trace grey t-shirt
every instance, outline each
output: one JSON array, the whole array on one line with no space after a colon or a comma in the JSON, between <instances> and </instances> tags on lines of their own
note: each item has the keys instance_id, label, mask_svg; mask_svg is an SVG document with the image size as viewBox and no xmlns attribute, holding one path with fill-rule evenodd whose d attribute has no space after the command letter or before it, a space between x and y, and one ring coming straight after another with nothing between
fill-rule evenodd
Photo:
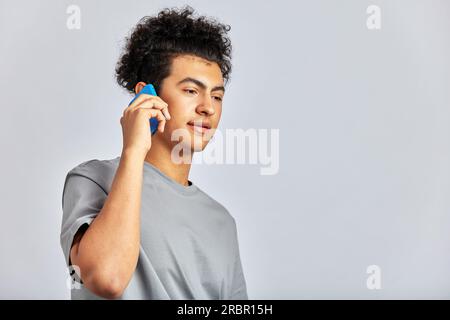
<instances>
[{"instance_id":1,"label":"grey t-shirt","mask_svg":"<svg viewBox=\"0 0 450 320\"><path fill-rule=\"evenodd\" d=\"M234 219L225 208L190 181L190 186L184 186L176 182L150 163L144 162L141 204L141 239L138 263L130 281L121 298L128 299L248 299L246 285L240 258L236 225ZM68 266L71 245L75 234L82 225L91 223L103 206L111 187L120 158L108 160L91 160L82 163L68 172L64 186L62 200L63 213L60 239L63 252ZM71 289L71 299L103 299L79 284Z\"/></svg>"}]
</instances>

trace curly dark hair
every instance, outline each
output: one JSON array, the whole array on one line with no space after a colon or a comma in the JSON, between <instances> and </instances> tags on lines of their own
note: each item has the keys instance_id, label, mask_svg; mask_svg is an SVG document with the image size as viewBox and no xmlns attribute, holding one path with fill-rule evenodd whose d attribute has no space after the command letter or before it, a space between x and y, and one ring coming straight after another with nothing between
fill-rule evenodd
<instances>
[{"instance_id":1,"label":"curly dark hair","mask_svg":"<svg viewBox=\"0 0 450 320\"><path fill-rule=\"evenodd\" d=\"M131 35L127 37L124 51L117 64L115 72L118 84L133 94L135 85L141 81L152 83L158 93L163 80L170 75L171 62L174 57L184 54L191 54L219 64L225 83L229 80L231 69L231 53L232 49L231 42L227 34L231 27L218 22L214 19L203 16L199 17L194 17L194 10L189 5L181 9L173 8L165 8L155 16L146 16L141 19L132 31Z\"/></svg>"}]
</instances>

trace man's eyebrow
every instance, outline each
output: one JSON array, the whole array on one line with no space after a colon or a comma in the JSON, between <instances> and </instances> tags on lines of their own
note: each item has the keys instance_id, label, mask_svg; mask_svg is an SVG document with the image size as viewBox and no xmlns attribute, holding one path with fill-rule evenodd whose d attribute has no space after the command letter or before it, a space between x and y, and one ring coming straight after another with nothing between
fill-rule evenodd
<instances>
[{"instance_id":1,"label":"man's eyebrow","mask_svg":"<svg viewBox=\"0 0 450 320\"><path fill-rule=\"evenodd\" d=\"M177 83L177 85L179 85L186 82L192 82L204 90L208 87L204 84L204 83L197 79L189 77L187 77ZM225 90L224 86L216 86L211 89L211 92L220 90L224 92L225 92Z\"/></svg>"}]
</instances>

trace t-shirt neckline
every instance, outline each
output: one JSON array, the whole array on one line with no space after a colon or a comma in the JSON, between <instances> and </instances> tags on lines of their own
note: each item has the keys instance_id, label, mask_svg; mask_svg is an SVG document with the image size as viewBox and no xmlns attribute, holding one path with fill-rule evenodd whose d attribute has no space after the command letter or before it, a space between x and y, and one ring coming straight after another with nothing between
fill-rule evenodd
<instances>
[{"instance_id":1,"label":"t-shirt neckline","mask_svg":"<svg viewBox=\"0 0 450 320\"><path fill-rule=\"evenodd\" d=\"M150 170L158 174L162 179L164 181L175 190L184 194L191 194L196 192L197 191L197 187L192 181L188 180L189 186L185 186L177 182L170 177L168 176L164 173L158 168L152 164L146 161L144 161L144 170Z\"/></svg>"}]
</instances>

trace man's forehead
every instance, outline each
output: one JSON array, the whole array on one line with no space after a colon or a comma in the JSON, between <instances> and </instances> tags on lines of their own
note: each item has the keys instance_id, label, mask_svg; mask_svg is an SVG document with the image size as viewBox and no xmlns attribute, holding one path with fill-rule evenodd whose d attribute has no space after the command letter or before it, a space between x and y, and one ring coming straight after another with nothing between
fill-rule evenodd
<instances>
[{"instance_id":1,"label":"man's forehead","mask_svg":"<svg viewBox=\"0 0 450 320\"><path fill-rule=\"evenodd\" d=\"M177 60L183 63L184 62L188 62L186 61L193 62L202 63L208 66L210 66L217 63L213 62L212 62L204 58L197 56L189 54L183 54L175 57L174 60Z\"/></svg>"},{"instance_id":2,"label":"man's forehead","mask_svg":"<svg viewBox=\"0 0 450 320\"><path fill-rule=\"evenodd\" d=\"M171 76L179 80L186 77L201 78L208 81L212 86L219 85L223 85L223 79L221 71L219 66L216 62L212 62L200 57L189 55L183 55L175 57L172 61L171 72Z\"/></svg>"}]
</instances>

